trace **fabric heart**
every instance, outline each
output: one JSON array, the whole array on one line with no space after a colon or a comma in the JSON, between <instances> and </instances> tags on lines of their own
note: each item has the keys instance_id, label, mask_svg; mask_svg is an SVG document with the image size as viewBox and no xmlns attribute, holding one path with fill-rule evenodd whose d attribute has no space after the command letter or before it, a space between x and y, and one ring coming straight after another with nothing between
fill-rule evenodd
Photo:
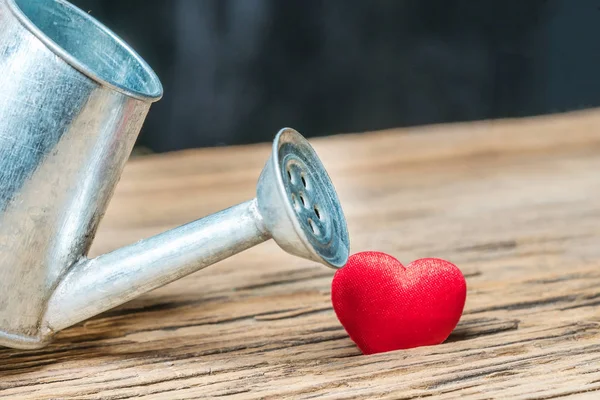
<instances>
[{"instance_id":1,"label":"fabric heart","mask_svg":"<svg viewBox=\"0 0 600 400\"><path fill-rule=\"evenodd\" d=\"M389 255L377 252L364 252L351 256L346 266L337 271L332 282L332 303L337 316L351 338L365 355L403 349L440 344L447 339L456 326L461 316L466 298L466 285L465 278L457 267L449 262L439 259L428 258L415 261L405 267L396 259Z\"/></svg>"}]
</instances>

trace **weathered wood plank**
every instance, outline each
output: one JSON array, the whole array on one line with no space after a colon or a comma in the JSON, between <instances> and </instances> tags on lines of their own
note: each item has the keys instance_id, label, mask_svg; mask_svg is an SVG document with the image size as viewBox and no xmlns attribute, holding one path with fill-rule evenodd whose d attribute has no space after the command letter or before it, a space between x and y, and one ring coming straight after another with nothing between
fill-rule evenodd
<instances>
[{"instance_id":1,"label":"weathered wood plank","mask_svg":"<svg viewBox=\"0 0 600 400\"><path fill-rule=\"evenodd\" d=\"M153 399L211 398L230 395L242 399L321 398L410 398L471 399L514 398L519 399L598 398L600 387L600 238L600 111L541 118L418 128L359 135L343 135L313 141L338 188L348 218L354 251L372 249L390 252L403 261L432 256L447 258L461 267L467 277L469 291L465 313L459 326L443 346L362 357L335 318L329 299L332 270L286 255L270 242L151 293L64 332L48 348L32 351L0 350L0 397L38 399L120 399L134 397ZM255 182L269 152L268 144L233 148L208 149L135 159L129 165L101 228L93 252L99 254L253 197Z\"/></svg>"}]
</instances>

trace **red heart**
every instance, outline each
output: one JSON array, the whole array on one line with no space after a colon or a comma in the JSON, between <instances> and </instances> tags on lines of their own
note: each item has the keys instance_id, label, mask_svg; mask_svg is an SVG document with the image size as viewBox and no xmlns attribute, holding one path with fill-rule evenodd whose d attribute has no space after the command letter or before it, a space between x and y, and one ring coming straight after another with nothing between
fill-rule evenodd
<instances>
[{"instance_id":1,"label":"red heart","mask_svg":"<svg viewBox=\"0 0 600 400\"><path fill-rule=\"evenodd\" d=\"M346 266L336 272L332 284L332 303L337 316L351 338L364 354L370 354L439 344L446 340L457 324L461 316L466 298L466 282L460 270L454 265L444 260L429 258L415 261L405 267L396 259L386 254L377 252L364 252L351 256Z\"/></svg>"}]
</instances>

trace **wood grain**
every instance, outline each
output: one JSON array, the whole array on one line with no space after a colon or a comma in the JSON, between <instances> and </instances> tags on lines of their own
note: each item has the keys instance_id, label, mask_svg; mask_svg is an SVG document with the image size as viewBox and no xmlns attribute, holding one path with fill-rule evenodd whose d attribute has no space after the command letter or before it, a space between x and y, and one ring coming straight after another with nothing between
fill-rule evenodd
<instances>
[{"instance_id":1,"label":"wood grain","mask_svg":"<svg viewBox=\"0 0 600 400\"><path fill-rule=\"evenodd\" d=\"M341 135L313 141L337 185L349 222L353 251L372 249L392 253L404 262L431 256L449 259L459 265L466 275L469 289L465 313L456 331L444 345L363 357L336 320L329 298L332 270L286 255L270 242L160 289L59 334L55 342L45 349L33 351L0 350L0 396L9 399L180 399L230 397L242 399L322 398L335 399L366 398L401 399L428 397L443 399L515 399L600 398L600 359L600 112L592 111L550 117L397 130L359 135ZM97 237L93 254L105 252L253 197L255 182L270 149L265 145L200 150L134 159L128 166Z\"/></svg>"}]
</instances>

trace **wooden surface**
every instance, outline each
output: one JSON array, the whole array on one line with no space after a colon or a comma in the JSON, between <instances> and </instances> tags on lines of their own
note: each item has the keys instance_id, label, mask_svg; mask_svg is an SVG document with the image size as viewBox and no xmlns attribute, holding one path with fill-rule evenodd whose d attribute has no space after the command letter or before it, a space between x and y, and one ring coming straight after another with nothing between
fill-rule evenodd
<instances>
[{"instance_id":1,"label":"wooden surface","mask_svg":"<svg viewBox=\"0 0 600 400\"><path fill-rule=\"evenodd\" d=\"M354 252L371 249L389 252L405 262L422 257L442 257L457 263L466 275L469 289L464 318L445 345L362 357L337 321L329 300L332 270L287 255L270 242L151 293L59 334L52 346L36 351L0 350L0 397L11 399L122 399L138 396L149 399L180 399L230 396L241 399L328 398L409 398L418 397L482 399L501 398L600 398L600 359L600 111L515 121L486 122L332 137L313 141L337 187L348 218ZM269 152L268 144L245 147L210 149L136 159L129 164L98 235L93 254L99 254L253 197L254 184Z\"/></svg>"}]
</instances>

